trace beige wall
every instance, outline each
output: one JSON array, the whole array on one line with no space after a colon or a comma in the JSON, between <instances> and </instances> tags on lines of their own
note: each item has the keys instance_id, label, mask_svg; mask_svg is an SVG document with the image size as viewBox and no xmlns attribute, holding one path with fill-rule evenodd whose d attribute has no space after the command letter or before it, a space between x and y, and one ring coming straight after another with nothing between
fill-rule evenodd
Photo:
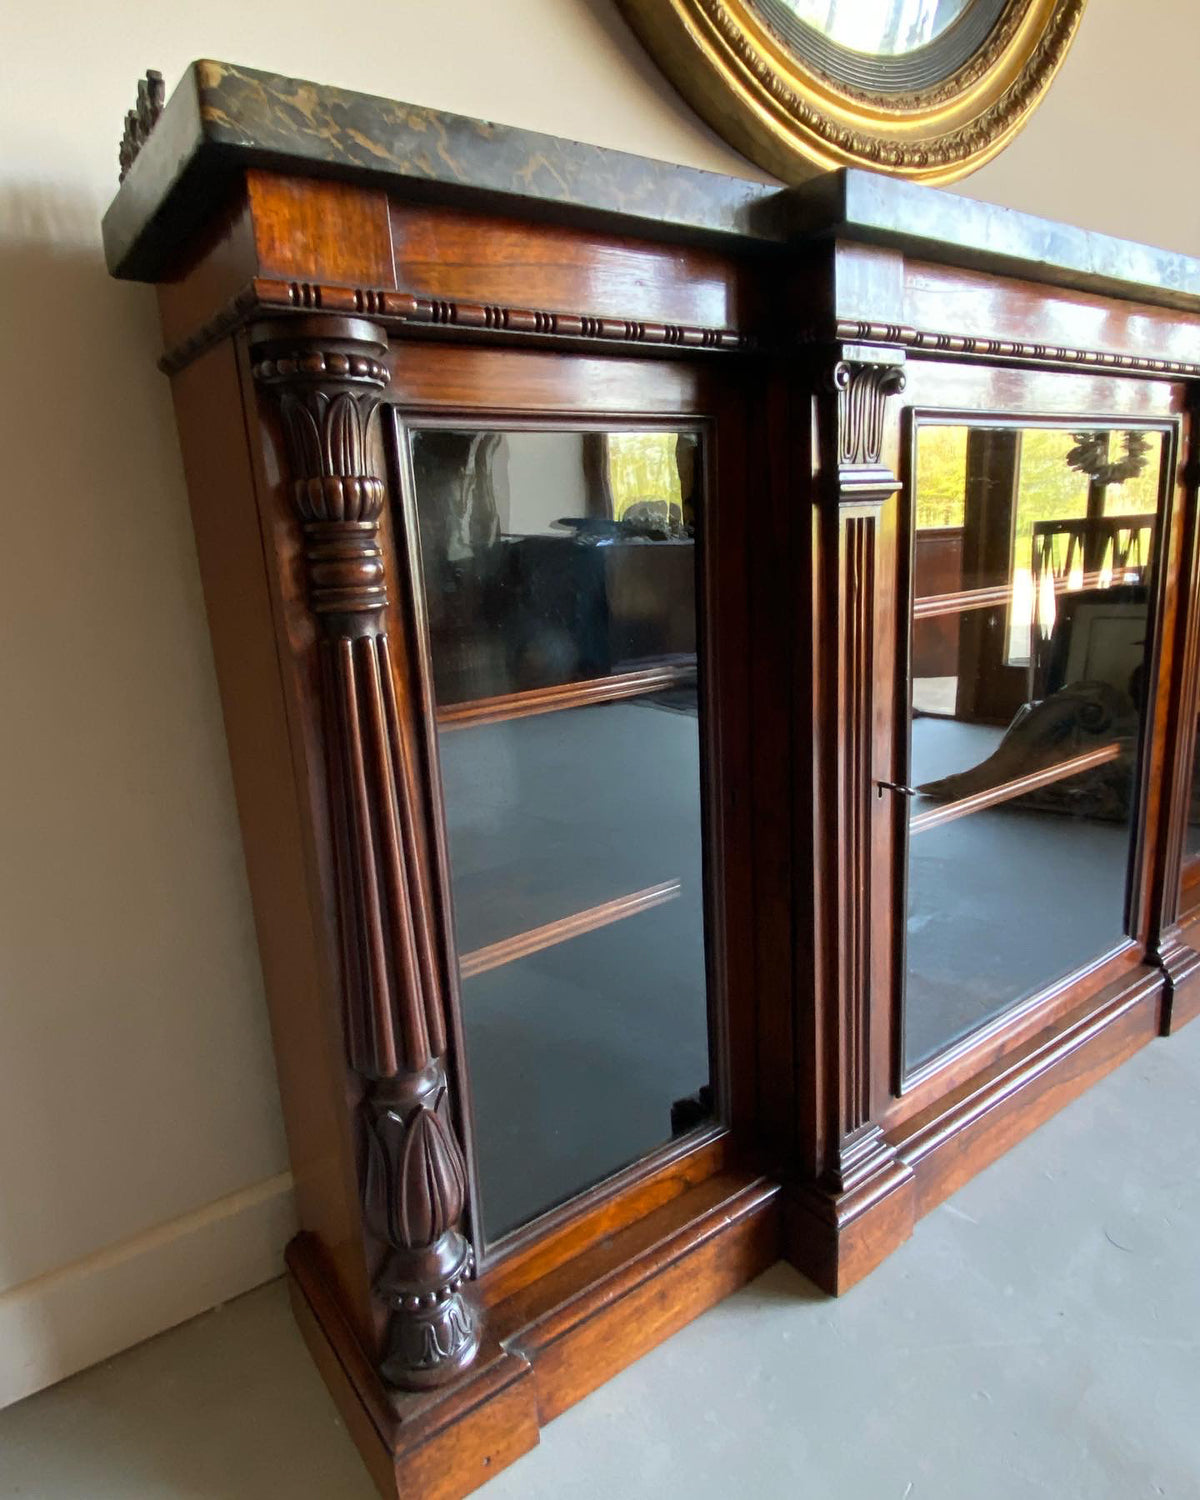
<instances>
[{"instance_id":1,"label":"beige wall","mask_svg":"<svg viewBox=\"0 0 1200 1500\"><path fill-rule=\"evenodd\" d=\"M359 0L348 11L300 0L288 7L223 0L96 6L84 0L7 7L0 98L0 398L4 435L0 658L6 710L0 750L0 1404L272 1275L291 1222L286 1164L230 780L166 384L154 369L157 339L153 292L105 277L97 223L116 185L116 143L139 73L152 64L173 84L190 58L216 56L716 169L739 170L739 161L666 88L604 0ZM968 184L976 195L1200 254L1200 204L1190 182L1198 137L1192 102L1200 29L1189 0L1093 0L1080 39L1044 109L1009 152Z\"/></svg>"},{"instance_id":2,"label":"beige wall","mask_svg":"<svg viewBox=\"0 0 1200 1500\"><path fill-rule=\"evenodd\" d=\"M1080 30L1059 75L1028 127L1006 151L956 189L975 197L1200 257L1200 197L1189 190L1189 174L1200 143L1200 120L1193 101L1200 58L1200 14L1191 0L1089 0Z\"/></svg>"}]
</instances>

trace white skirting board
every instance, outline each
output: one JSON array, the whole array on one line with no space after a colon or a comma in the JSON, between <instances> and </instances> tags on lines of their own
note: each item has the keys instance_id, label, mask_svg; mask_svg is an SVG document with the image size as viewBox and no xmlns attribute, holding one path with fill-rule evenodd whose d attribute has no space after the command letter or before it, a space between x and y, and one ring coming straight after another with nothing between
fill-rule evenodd
<instances>
[{"instance_id":1,"label":"white skirting board","mask_svg":"<svg viewBox=\"0 0 1200 1500\"><path fill-rule=\"evenodd\" d=\"M286 1171L0 1294L0 1409L18 1400L282 1274L284 1247L296 1229L291 1177Z\"/></svg>"}]
</instances>

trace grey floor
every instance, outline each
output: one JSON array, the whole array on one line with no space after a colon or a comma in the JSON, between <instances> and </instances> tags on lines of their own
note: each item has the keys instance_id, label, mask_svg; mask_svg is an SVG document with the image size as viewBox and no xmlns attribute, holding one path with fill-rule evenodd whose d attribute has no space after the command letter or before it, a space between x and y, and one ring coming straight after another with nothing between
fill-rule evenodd
<instances>
[{"instance_id":1,"label":"grey floor","mask_svg":"<svg viewBox=\"0 0 1200 1500\"><path fill-rule=\"evenodd\" d=\"M620 1375L545 1430L540 1447L479 1492L488 1500L559 1500L611 1496L626 1500L751 1496L795 1500L996 1500L1200 1497L1200 1029L1200 1024L1146 1049L920 1223L914 1239L843 1300L829 1301L788 1268L777 1267ZM292 1326L282 1289L273 1284L0 1414L0 1497L57 1500L368 1500L374 1493Z\"/></svg>"}]
</instances>

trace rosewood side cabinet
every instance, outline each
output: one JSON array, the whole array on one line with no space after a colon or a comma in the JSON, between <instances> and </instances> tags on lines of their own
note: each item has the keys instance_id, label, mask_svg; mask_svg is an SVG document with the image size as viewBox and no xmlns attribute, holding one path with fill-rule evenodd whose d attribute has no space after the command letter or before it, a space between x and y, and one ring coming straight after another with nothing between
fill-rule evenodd
<instances>
[{"instance_id":1,"label":"rosewood side cabinet","mask_svg":"<svg viewBox=\"0 0 1200 1500\"><path fill-rule=\"evenodd\" d=\"M782 1255L830 1293L846 1291L910 1235L919 1217L1093 1080L1200 1009L1200 817L1193 779L1200 664L1194 409L1200 382L1200 263L854 170L784 191L212 62L198 62L169 99L151 74L127 123L120 189L103 225L111 272L155 283L234 772L302 1229L287 1253L290 1287L302 1332L382 1493L427 1498L465 1495L537 1442L539 1426Z\"/></svg>"}]
</instances>

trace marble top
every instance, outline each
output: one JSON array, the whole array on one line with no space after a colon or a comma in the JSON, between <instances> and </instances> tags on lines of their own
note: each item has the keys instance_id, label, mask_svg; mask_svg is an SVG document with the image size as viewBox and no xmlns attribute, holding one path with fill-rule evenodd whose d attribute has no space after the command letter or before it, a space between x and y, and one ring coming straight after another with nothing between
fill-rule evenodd
<instances>
[{"instance_id":1,"label":"marble top","mask_svg":"<svg viewBox=\"0 0 1200 1500\"><path fill-rule=\"evenodd\" d=\"M494 211L669 240L759 242L765 249L830 236L900 248L915 256L1187 309L1200 310L1200 261L878 174L843 169L791 188L690 168L418 106L213 61L197 61L187 70L129 171L103 221L107 266L117 276L152 281L162 272L174 249L198 229L242 170L254 166L378 183L402 198L460 203Z\"/></svg>"}]
</instances>

